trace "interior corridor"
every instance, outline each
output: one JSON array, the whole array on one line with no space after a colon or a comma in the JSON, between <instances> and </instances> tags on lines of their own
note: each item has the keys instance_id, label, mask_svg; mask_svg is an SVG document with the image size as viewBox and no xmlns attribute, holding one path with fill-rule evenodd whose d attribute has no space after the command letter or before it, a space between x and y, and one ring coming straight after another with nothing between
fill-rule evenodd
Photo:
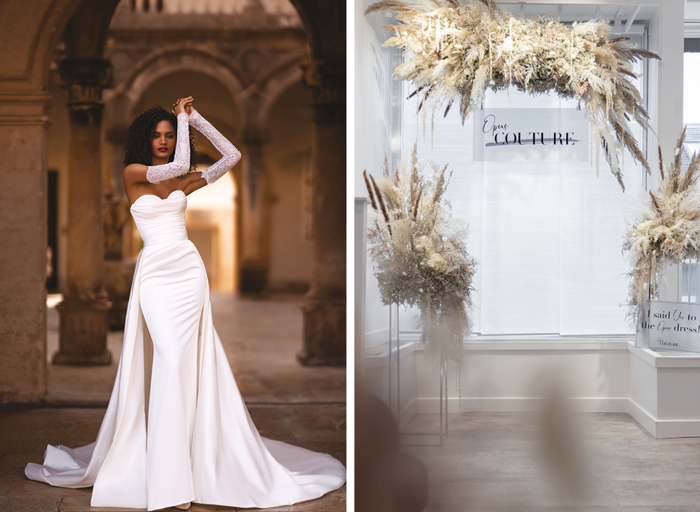
<instances>
[{"instance_id":1,"label":"interior corridor","mask_svg":"<svg viewBox=\"0 0 700 512\"><path fill-rule=\"evenodd\" d=\"M261 300L242 299L232 294L212 294L214 322L253 420L263 436L331 454L346 464L346 419L345 367L302 367L295 358L302 345L302 295L281 295ZM66 489L28 480L22 471L27 462L41 463L46 444L61 444L71 447L85 445L94 441L107 405L118 365L123 332L114 332L109 335L108 346L113 356L112 365L99 367L56 366L49 363L49 390L40 407L0 407L0 512L77 512L103 510L90 507L91 489ZM344 511L346 507L346 486L314 501L272 509L278 511ZM58 314L52 306L59 299L50 295L47 320L48 358L58 349ZM191 511L232 511L237 509L193 504ZM110 508L104 511L126 510Z\"/></svg>"}]
</instances>

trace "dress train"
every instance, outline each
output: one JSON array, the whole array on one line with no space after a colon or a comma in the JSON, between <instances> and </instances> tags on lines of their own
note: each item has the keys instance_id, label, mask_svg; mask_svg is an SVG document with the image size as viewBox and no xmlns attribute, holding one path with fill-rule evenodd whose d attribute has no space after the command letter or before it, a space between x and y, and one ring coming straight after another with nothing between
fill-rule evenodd
<instances>
[{"instance_id":1,"label":"dress train","mask_svg":"<svg viewBox=\"0 0 700 512\"><path fill-rule=\"evenodd\" d=\"M95 442L83 447L48 446L43 465L29 463L24 473L31 479L43 481L55 486L76 488L93 486L92 506L158 509L189 502L236 507L273 507L314 499L345 484L346 470L334 457L261 437L251 420L237 386L222 344L213 324L207 279L202 260L185 232L184 216L187 200L183 191L175 191L166 199L144 195L131 206L145 245L138 258L126 318L123 347L115 383L106 413Z\"/></svg>"}]
</instances>

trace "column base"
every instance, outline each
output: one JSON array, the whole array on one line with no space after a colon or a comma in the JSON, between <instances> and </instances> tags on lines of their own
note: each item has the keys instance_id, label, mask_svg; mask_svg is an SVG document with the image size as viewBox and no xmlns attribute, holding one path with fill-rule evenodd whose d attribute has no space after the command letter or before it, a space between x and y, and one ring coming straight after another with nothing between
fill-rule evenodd
<instances>
[{"instance_id":1,"label":"column base","mask_svg":"<svg viewBox=\"0 0 700 512\"><path fill-rule=\"evenodd\" d=\"M106 299L85 300L66 298L57 307L60 317L59 350L52 358L52 364L69 365L109 365L113 359L107 348L107 321L110 304Z\"/></svg>"},{"instance_id":2,"label":"column base","mask_svg":"<svg viewBox=\"0 0 700 512\"><path fill-rule=\"evenodd\" d=\"M346 362L346 301L344 295L335 295L331 296L308 296L302 306L303 316L303 347L296 357L301 364L307 366L345 366Z\"/></svg>"},{"instance_id":3,"label":"column base","mask_svg":"<svg viewBox=\"0 0 700 512\"><path fill-rule=\"evenodd\" d=\"M264 290L267 283L267 278L268 264L263 260L245 260L241 262L240 271L239 289L241 294L246 295L260 295Z\"/></svg>"},{"instance_id":4,"label":"column base","mask_svg":"<svg viewBox=\"0 0 700 512\"><path fill-rule=\"evenodd\" d=\"M108 325L110 330L115 331L123 331L126 318L126 315L135 268L135 260L115 260L117 261L108 260L104 262L104 284L107 295L112 305L108 312Z\"/></svg>"}]
</instances>

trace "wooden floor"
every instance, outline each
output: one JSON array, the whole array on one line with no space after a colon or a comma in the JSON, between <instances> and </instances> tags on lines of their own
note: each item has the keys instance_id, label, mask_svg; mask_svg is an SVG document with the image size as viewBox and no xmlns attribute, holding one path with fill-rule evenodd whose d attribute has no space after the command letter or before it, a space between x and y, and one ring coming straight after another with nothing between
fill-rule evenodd
<instances>
[{"instance_id":1,"label":"wooden floor","mask_svg":"<svg viewBox=\"0 0 700 512\"><path fill-rule=\"evenodd\" d=\"M627 414L562 413L550 411L546 414L524 413L472 413L450 414L448 438L442 447L404 447L403 451L419 458L428 470L430 486L429 511L463 512L482 511L559 511L700 512L700 438L655 440ZM429 414L414 419L412 427L421 430L436 428L437 420Z\"/></svg>"}]
</instances>

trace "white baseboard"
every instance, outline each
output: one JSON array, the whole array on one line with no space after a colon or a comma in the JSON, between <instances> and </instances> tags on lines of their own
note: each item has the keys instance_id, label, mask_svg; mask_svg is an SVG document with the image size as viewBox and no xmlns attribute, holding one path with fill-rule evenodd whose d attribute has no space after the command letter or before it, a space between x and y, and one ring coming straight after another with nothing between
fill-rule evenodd
<instances>
[{"instance_id":1,"label":"white baseboard","mask_svg":"<svg viewBox=\"0 0 700 512\"><path fill-rule=\"evenodd\" d=\"M656 438L700 437L700 420L659 420L632 399L628 398L594 398L574 398L568 399L574 411L578 412L601 413L628 413L644 428ZM462 398L460 407L460 401L458 397L450 397L448 401L448 413L471 412L536 412L540 410L544 399L523 397L487 398ZM439 413L439 398L418 398L402 409L402 429L415 413Z\"/></svg>"},{"instance_id":2,"label":"white baseboard","mask_svg":"<svg viewBox=\"0 0 700 512\"><path fill-rule=\"evenodd\" d=\"M630 398L628 401L628 411L631 416L653 436L657 439L661 439L685 437L700 437L700 420L660 420L642 407L634 400Z\"/></svg>"},{"instance_id":3,"label":"white baseboard","mask_svg":"<svg viewBox=\"0 0 700 512\"><path fill-rule=\"evenodd\" d=\"M448 402L448 412L452 413L467 412L535 412L540 410L545 399L528 397L514 397L482 398L462 397L460 406L460 397L449 397ZM601 398L597 397L587 398L569 398L572 410L579 412L628 412L628 398ZM420 398L416 400L417 404L416 411L420 413L439 413L439 398Z\"/></svg>"},{"instance_id":4,"label":"white baseboard","mask_svg":"<svg viewBox=\"0 0 700 512\"><path fill-rule=\"evenodd\" d=\"M464 378L461 386L465 396L459 397L456 391L458 379L452 373L448 410L452 414L462 412L534 412L542 409L541 391L529 384L537 380L545 364L568 376L574 383L569 393L580 397L568 399L572 411L596 413L628 413L655 438L700 437L700 354L693 354L653 351L635 347L633 341L615 340L591 340L561 341L531 340L520 342L501 340L472 343L465 350ZM405 394L405 403L401 404L401 429L417 413L438 413L440 401L434 376L421 361L423 346L416 342L409 342L401 347L402 372L412 369L401 381ZM388 396L388 391L382 388L388 367L388 346L378 346L365 359L365 369L379 390ZM404 357L409 365L403 366Z\"/></svg>"}]
</instances>

